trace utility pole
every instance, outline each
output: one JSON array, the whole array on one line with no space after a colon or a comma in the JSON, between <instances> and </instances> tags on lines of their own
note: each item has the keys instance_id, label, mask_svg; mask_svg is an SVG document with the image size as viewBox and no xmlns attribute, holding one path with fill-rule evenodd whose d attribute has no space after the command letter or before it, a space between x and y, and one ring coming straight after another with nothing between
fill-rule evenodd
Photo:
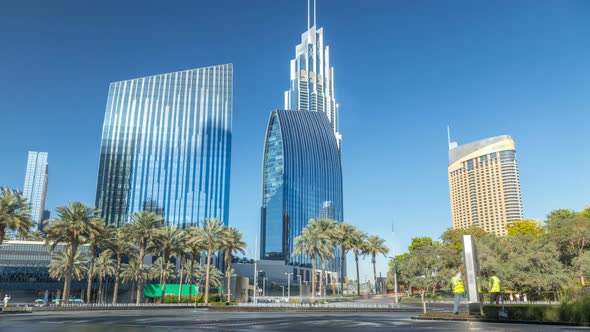
<instances>
[{"instance_id":1,"label":"utility pole","mask_svg":"<svg viewBox=\"0 0 590 332\"><path fill-rule=\"evenodd\" d=\"M394 291L395 303L398 303L399 299L398 298L398 292L397 271L397 266L395 256L395 233L394 224L392 221L392 241L393 239L392 246L393 261L394 275Z\"/></svg>"},{"instance_id":2,"label":"utility pole","mask_svg":"<svg viewBox=\"0 0 590 332\"><path fill-rule=\"evenodd\" d=\"M290 297L290 276L294 273L288 272L283 273L286 275L287 275L287 280L288 284L287 291L287 298L289 301ZM284 297L284 294L283 295Z\"/></svg>"},{"instance_id":3,"label":"utility pole","mask_svg":"<svg viewBox=\"0 0 590 332\"><path fill-rule=\"evenodd\" d=\"M256 236L255 248L254 267L254 282L253 280L254 288L254 303L257 304L257 294L256 294L258 290L257 283L257 276L258 272L257 269L258 251L257 238Z\"/></svg>"}]
</instances>

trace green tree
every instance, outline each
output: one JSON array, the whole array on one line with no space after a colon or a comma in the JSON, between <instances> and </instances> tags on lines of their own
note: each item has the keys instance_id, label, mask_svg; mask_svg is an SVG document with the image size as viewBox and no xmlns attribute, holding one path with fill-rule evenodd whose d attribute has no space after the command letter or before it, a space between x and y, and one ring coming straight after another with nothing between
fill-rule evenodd
<instances>
[{"instance_id":1,"label":"green tree","mask_svg":"<svg viewBox=\"0 0 590 332\"><path fill-rule=\"evenodd\" d=\"M199 237L203 240L206 245L207 255L206 273L205 284L205 304L208 304L210 281L211 261L211 257L214 251L218 250L220 245L220 239L224 232L224 224L216 219L205 219L201 225L199 229Z\"/></svg>"},{"instance_id":2,"label":"green tree","mask_svg":"<svg viewBox=\"0 0 590 332\"><path fill-rule=\"evenodd\" d=\"M161 254L165 262L169 262L171 257L182 251L182 247L183 241L183 233L175 227L170 227L166 226L158 230L158 233L154 241L154 251L159 251ZM162 280L162 284L161 303L164 303L165 293L165 287L167 282L167 278L159 278Z\"/></svg>"},{"instance_id":3,"label":"green tree","mask_svg":"<svg viewBox=\"0 0 590 332\"><path fill-rule=\"evenodd\" d=\"M163 226L164 218L153 212L145 211L137 212L131 215L131 223L125 225L125 231L129 239L137 244L139 248L139 255L138 259L139 263L139 270L143 270L143 262L147 249L151 245L158 235L158 229ZM136 301L137 305L143 302L144 284L145 280L140 278L137 290Z\"/></svg>"},{"instance_id":4,"label":"green tree","mask_svg":"<svg viewBox=\"0 0 590 332\"><path fill-rule=\"evenodd\" d=\"M361 253L364 249L366 245L367 234L363 232L356 230L353 234L349 241L351 249L353 252L355 259L356 270L357 284L357 295L359 296L361 295L360 290L360 281L359 264L358 260Z\"/></svg>"},{"instance_id":5,"label":"green tree","mask_svg":"<svg viewBox=\"0 0 590 332\"><path fill-rule=\"evenodd\" d=\"M329 242L329 238L327 234L320 232L315 228L306 227L303 230L302 234L294 239L294 249L292 254L293 256L300 255L305 255L310 257L312 273L312 298L315 297L317 287L316 274L316 261L319 255L326 254L327 249L326 243Z\"/></svg>"},{"instance_id":6,"label":"green tree","mask_svg":"<svg viewBox=\"0 0 590 332\"><path fill-rule=\"evenodd\" d=\"M463 235L472 235L475 239L479 238L484 237L488 235L482 228L475 226L465 229L457 228L459 229L449 229L442 234L441 237L443 244L458 251L463 251Z\"/></svg>"},{"instance_id":7,"label":"green tree","mask_svg":"<svg viewBox=\"0 0 590 332\"><path fill-rule=\"evenodd\" d=\"M147 277L147 271L139 261L138 257L134 256L128 263L122 264L121 278L124 283L131 282L130 292L131 290L131 302L133 303L135 299L133 295L137 296L138 293L135 289L137 284L138 289L141 282L144 282Z\"/></svg>"},{"instance_id":8,"label":"green tree","mask_svg":"<svg viewBox=\"0 0 590 332\"><path fill-rule=\"evenodd\" d=\"M95 272L97 276L99 281L98 296L98 303L104 303L104 296L106 292L103 288L103 282L107 277L115 274L116 270L114 263L112 259L113 253L109 250L104 250L98 257L95 263Z\"/></svg>"},{"instance_id":9,"label":"green tree","mask_svg":"<svg viewBox=\"0 0 590 332\"><path fill-rule=\"evenodd\" d=\"M71 254L71 247L67 245L63 250L55 251L52 255L48 270L50 277L59 281L63 281L68 273ZM87 272L87 257L83 255L78 251L74 256L72 273L74 280L82 280Z\"/></svg>"},{"instance_id":10,"label":"green tree","mask_svg":"<svg viewBox=\"0 0 590 332\"><path fill-rule=\"evenodd\" d=\"M2 244L5 237L6 231L8 229L18 232L22 236L26 236L30 231L33 226L33 222L31 218L31 213L27 201L20 192L7 188L0 188L0 245Z\"/></svg>"},{"instance_id":11,"label":"green tree","mask_svg":"<svg viewBox=\"0 0 590 332\"><path fill-rule=\"evenodd\" d=\"M523 220L515 221L506 225L507 231L508 236L513 236L518 235L529 236L533 238L533 239L537 239L544 235L545 232L543 228L536 220L530 219L525 219Z\"/></svg>"},{"instance_id":12,"label":"green tree","mask_svg":"<svg viewBox=\"0 0 590 332\"><path fill-rule=\"evenodd\" d=\"M322 244L324 248L318 252L318 257L320 260L322 270L320 274L320 292L322 296L326 296L327 278L326 268L325 267L326 261L335 257L335 247L332 233L334 232L337 224L335 220L323 218L312 218L309 222L308 227L315 228L317 232L326 234L327 238Z\"/></svg>"},{"instance_id":13,"label":"green tree","mask_svg":"<svg viewBox=\"0 0 590 332\"><path fill-rule=\"evenodd\" d=\"M397 257L398 273L401 281L407 285L410 290L414 286L420 293L422 302L425 309L425 294L430 291L434 291L437 287L441 285L445 279L450 278L448 273L444 269L444 263L441 257L441 251L443 247L440 243L431 241L426 238L414 238L409 248L409 253Z\"/></svg>"},{"instance_id":14,"label":"green tree","mask_svg":"<svg viewBox=\"0 0 590 332\"><path fill-rule=\"evenodd\" d=\"M585 217L583 213L577 213L563 212L569 210L556 210L550 214L546 223L548 231L548 237L550 241L556 244L560 251L560 258L562 262L568 266L571 266L572 262L575 258L580 257L585 250L590 247L590 219ZM582 275L580 278L582 285L585 285L585 281Z\"/></svg>"},{"instance_id":15,"label":"green tree","mask_svg":"<svg viewBox=\"0 0 590 332\"><path fill-rule=\"evenodd\" d=\"M97 218L89 220L90 225L86 239L86 244L90 245L90 259L87 278L87 283L86 302L88 305L91 301L91 295L93 276L96 274L94 273L96 253L99 248L103 249L107 245L107 241L109 241L109 237L107 235L109 231L103 219Z\"/></svg>"},{"instance_id":16,"label":"green tree","mask_svg":"<svg viewBox=\"0 0 590 332\"><path fill-rule=\"evenodd\" d=\"M363 249L363 254L371 256L371 261L373 266L375 290L377 290L376 262L377 255L381 254L386 257L389 252L389 248L385 244L385 240L379 236L375 235L370 235L372 236L368 236L365 247Z\"/></svg>"},{"instance_id":17,"label":"green tree","mask_svg":"<svg viewBox=\"0 0 590 332\"><path fill-rule=\"evenodd\" d=\"M186 282L192 286L189 289L189 302L192 302L192 289L194 286L200 264L194 261L201 258L201 253L207 249L207 245L204 238L201 235L200 228L192 227L186 230L186 245L187 255L189 259L186 265L187 266L186 270L187 276Z\"/></svg>"},{"instance_id":18,"label":"green tree","mask_svg":"<svg viewBox=\"0 0 590 332\"><path fill-rule=\"evenodd\" d=\"M137 257L136 247L129 242L126 236L125 228L116 228L118 229L108 228L109 231L107 235L109 239L107 242L108 249L112 251L115 256L116 260L115 277L112 303L116 304L117 302L119 286L123 267L123 257L127 257L131 260L134 259L137 264L136 255ZM133 286L131 290L133 293Z\"/></svg>"},{"instance_id":19,"label":"green tree","mask_svg":"<svg viewBox=\"0 0 590 332\"><path fill-rule=\"evenodd\" d=\"M586 277L590 278L590 250L585 250L584 252L577 257L573 259L572 264L574 268L577 272L583 285L585 282Z\"/></svg>"},{"instance_id":20,"label":"green tree","mask_svg":"<svg viewBox=\"0 0 590 332\"><path fill-rule=\"evenodd\" d=\"M343 295L344 288L344 284L345 266L346 256L351 247L350 244L350 240L356 230L356 227L349 223L345 222L336 225L333 231L330 235L330 240L336 243L340 248L340 260L341 258L340 267L341 269L339 278L340 280L340 288Z\"/></svg>"},{"instance_id":21,"label":"green tree","mask_svg":"<svg viewBox=\"0 0 590 332\"><path fill-rule=\"evenodd\" d=\"M51 243L50 251L53 252L58 244L67 244L71 250L66 275L64 279L64 285L62 303L67 303L70 293L70 287L73 274L75 257L78 251L79 246L86 242L89 235L93 230L94 223L98 210L90 207L80 202L72 202L67 206L63 206L56 209L58 215L58 219L51 222L45 229L47 235L46 240L46 244Z\"/></svg>"},{"instance_id":22,"label":"green tree","mask_svg":"<svg viewBox=\"0 0 590 332\"><path fill-rule=\"evenodd\" d=\"M220 245L219 249L224 252L224 256L227 282L227 302L231 302L231 266L232 258L234 253L241 253L243 256L245 253L244 249L248 246L242 239L243 235L236 228L230 227L226 227L220 239Z\"/></svg>"},{"instance_id":23,"label":"green tree","mask_svg":"<svg viewBox=\"0 0 590 332\"><path fill-rule=\"evenodd\" d=\"M152 278L158 278L160 282L162 289L162 293L165 294L165 288L167 280L175 277L174 269L174 265L168 261L166 261L163 257L159 257L151 266L149 272L149 276ZM161 302L159 303L164 303L161 297Z\"/></svg>"}]
</instances>

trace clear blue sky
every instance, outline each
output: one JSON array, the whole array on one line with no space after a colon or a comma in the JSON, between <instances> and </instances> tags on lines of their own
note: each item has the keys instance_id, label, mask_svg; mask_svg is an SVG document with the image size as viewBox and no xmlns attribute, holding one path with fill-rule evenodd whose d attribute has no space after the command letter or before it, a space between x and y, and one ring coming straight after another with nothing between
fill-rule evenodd
<instances>
[{"instance_id":1,"label":"clear blue sky","mask_svg":"<svg viewBox=\"0 0 590 332\"><path fill-rule=\"evenodd\" d=\"M448 190L446 124L451 125L453 139L461 143L502 134L513 135L517 145L525 217L541 219L554 208L580 209L590 203L590 1L398 1L318 0L318 25L324 27L335 71L336 97L340 105L343 146L345 218L367 232L383 235L391 243L391 224L395 219L397 251L405 249L414 235L438 237L451 224ZM49 151L50 174L47 207L52 209L74 199L94 204L101 131L109 82L179 70L232 62L235 68L232 177L230 223L243 231L252 249L259 228L261 195L261 161L265 128L270 110L283 107L283 92L289 85L289 62L306 26L306 0L130 1L51 1L3 0L0 5L0 185L23 188L27 150ZM371 276L367 260L360 277ZM385 272L385 259L379 260L379 271Z\"/></svg>"}]
</instances>

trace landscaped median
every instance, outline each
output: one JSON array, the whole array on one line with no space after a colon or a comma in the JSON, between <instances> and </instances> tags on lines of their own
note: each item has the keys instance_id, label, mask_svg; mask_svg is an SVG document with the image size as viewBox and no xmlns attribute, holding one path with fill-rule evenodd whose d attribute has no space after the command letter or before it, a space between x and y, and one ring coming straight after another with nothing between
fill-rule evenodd
<instances>
[{"instance_id":1,"label":"landscaped median","mask_svg":"<svg viewBox=\"0 0 590 332\"><path fill-rule=\"evenodd\" d=\"M464 314L458 315L434 313L428 313L419 315L416 319L433 320L448 320L471 321L476 321L522 323L545 324L574 325L590 326L590 297L584 297L571 302L563 303L560 305L542 305L528 304L506 305L504 307L500 305L483 305L483 315L468 315ZM501 318L500 312L503 310L506 313L505 318Z\"/></svg>"}]
</instances>

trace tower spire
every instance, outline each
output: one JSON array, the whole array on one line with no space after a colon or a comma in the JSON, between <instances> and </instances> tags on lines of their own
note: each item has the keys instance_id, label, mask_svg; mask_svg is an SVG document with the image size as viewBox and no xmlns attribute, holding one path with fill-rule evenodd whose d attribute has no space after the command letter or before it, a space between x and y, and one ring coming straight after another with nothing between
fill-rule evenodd
<instances>
[{"instance_id":1,"label":"tower spire","mask_svg":"<svg viewBox=\"0 0 590 332\"><path fill-rule=\"evenodd\" d=\"M316 0L314 0L314 7L313 11L314 15L314 20L313 24L314 23L313 25L315 28L316 24Z\"/></svg>"},{"instance_id":2,"label":"tower spire","mask_svg":"<svg viewBox=\"0 0 590 332\"><path fill-rule=\"evenodd\" d=\"M307 25L309 31L310 27L310 0L308 0L308 14L307 16L308 26Z\"/></svg>"}]
</instances>

